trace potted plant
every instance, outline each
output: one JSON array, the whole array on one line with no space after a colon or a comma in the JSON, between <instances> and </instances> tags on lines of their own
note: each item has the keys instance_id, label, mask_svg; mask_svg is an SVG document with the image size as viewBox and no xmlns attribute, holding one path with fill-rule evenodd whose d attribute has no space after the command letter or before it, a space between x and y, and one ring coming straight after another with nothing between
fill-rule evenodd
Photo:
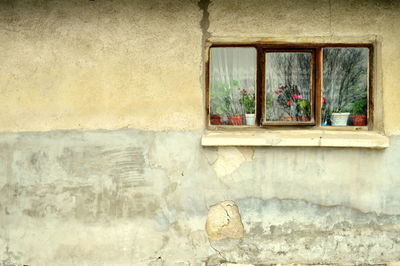
<instances>
[{"instance_id":1,"label":"potted plant","mask_svg":"<svg viewBox=\"0 0 400 266\"><path fill-rule=\"evenodd\" d=\"M244 107L245 111L245 115L246 125L255 126L255 95L253 94L249 94L247 90L245 89L244 89L240 91L241 96L242 96L240 100L243 107Z\"/></svg>"},{"instance_id":2,"label":"potted plant","mask_svg":"<svg viewBox=\"0 0 400 266\"><path fill-rule=\"evenodd\" d=\"M240 102L241 101L229 101L230 109L229 108L228 120L228 124L231 125L243 125L243 113L242 106Z\"/></svg>"},{"instance_id":3,"label":"potted plant","mask_svg":"<svg viewBox=\"0 0 400 266\"><path fill-rule=\"evenodd\" d=\"M332 112L330 118L332 126L346 126L347 124L348 119L350 115L350 112L348 112L348 108L335 108Z\"/></svg>"},{"instance_id":4,"label":"potted plant","mask_svg":"<svg viewBox=\"0 0 400 266\"><path fill-rule=\"evenodd\" d=\"M274 93L278 95L277 100L277 101L280 106L287 115L285 115L281 116L280 120L283 121L295 121L296 119L296 113L298 102L303 98L301 97L299 89L297 85L280 85L278 89Z\"/></svg>"},{"instance_id":5,"label":"potted plant","mask_svg":"<svg viewBox=\"0 0 400 266\"><path fill-rule=\"evenodd\" d=\"M230 107L231 99L230 100L231 95L231 91L232 91L229 85L225 83L217 83L211 92L211 107L210 124L213 125L222 125L223 123L223 117L227 115L228 115Z\"/></svg>"},{"instance_id":6,"label":"potted plant","mask_svg":"<svg viewBox=\"0 0 400 266\"><path fill-rule=\"evenodd\" d=\"M352 122L354 126L365 126L367 123L367 117L366 113L367 109L367 100L365 99L354 102L352 105Z\"/></svg>"},{"instance_id":7,"label":"potted plant","mask_svg":"<svg viewBox=\"0 0 400 266\"><path fill-rule=\"evenodd\" d=\"M304 122L306 121L310 121L311 117L311 107L310 102L304 99L299 99L297 103L296 109L297 115L297 120L300 121Z\"/></svg>"},{"instance_id":8,"label":"potted plant","mask_svg":"<svg viewBox=\"0 0 400 266\"><path fill-rule=\"evenodd\" d=\"M238 86L238 81L234 80L233 79L230 83L229 88L229 97L227 94L224 98L225 107L227 112L228 122L229 125L243 125L243 106L238 95L239 93L240 95L240 89Z\"/></svg>"},{"instance_id":9,"label":"potted plant","mask_svg":"<svg viewBox=\"0 0 400 266\"><path fill-rule=\"evenodd\" d=\"M311 106L309 101L305 99L300 95L300 91L298 85L280 85L278 89L274 92L278 95L277 101L283 110L287 115L281 116L280 121L310 121L311 117Z\"/></svg>"}]
</instances>

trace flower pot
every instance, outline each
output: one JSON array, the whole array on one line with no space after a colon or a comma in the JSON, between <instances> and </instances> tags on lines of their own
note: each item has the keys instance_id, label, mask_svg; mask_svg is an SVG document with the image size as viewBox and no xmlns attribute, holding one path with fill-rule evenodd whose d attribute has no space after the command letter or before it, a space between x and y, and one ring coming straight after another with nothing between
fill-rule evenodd
<instances>
[{"instance_id":1,"label":"flower pot","mask_svg":"<svg viewBox=\"0 0 400 266\"><path fill-rule=\"evenodd\" d=\"M352 115L352 121L354 126L366 126L367 122L367 116L365 115Z\"/></svg>"},{"instance_id":2,"label":"flower pot","mask_svg":"<svg viewBox=\"0 0 400 266\"><path fill-rule=\"evenodd\" d=\"M283 116L279 119L282 121L294 121L297 119L293 116Z\"/></svg>"},{"instance_id":3,"label":"flower pot","mask_svg":"<svg viewBox=\"0 0 400 266\"><path fill-rule=\"evenodd\" d=\"M222 115L210 115L210 121L211 125L222 125Z\"/></svg>"},{"instance_id":4,"label":"flower pot","mask_svg":"<svg viewBox=\"0 0 400 266\"><path fill-rule=\"evenodd\" d=\"M243 125L243 115L230 115L232 116L228 116L228 124L231 125Z\"/></svg>"},{"instance_id":5,"label":"flower pot","mask_svg":"<svg viewBox=\"0 0 400 266\"><path fill-rule=\"evenodd\" d=\"M350 113L332 113L331 118L332 126L346 126Z\"/></svg>"},{"instance_id":6,"label":"flower pot","mask_svg":"<svg viewBox=\"0 0 400 266\"><path fill-rule=\"evenodd\" d=\"M246 125L255 126L255 114L245 114L246 124Z\"/></svg>"},{"instance_id":7,"label":"flower pot","mask_svg":"<svg viewBox=\"0 0 400 266\"><path fill-rule=\"evenodd\" d=\"M312 120L309 118L311 117L301 116L303 117L298 117L298 121L305 122Z\"/></svg>"}]
</instances>

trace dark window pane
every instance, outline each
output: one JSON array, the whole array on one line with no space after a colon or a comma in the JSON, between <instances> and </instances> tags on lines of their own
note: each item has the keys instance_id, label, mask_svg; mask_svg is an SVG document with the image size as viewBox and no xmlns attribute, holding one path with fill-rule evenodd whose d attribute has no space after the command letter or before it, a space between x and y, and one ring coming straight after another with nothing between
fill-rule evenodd
<instances>
[{"instance_id":1,"label":"dark window pane","mask_svg":"<svg viewBox=\"0 0 400 266\"><path fill-rule=\"evenodd\" d=\"M322 125L343 126L349 125L362 126L367 125L368 87L369 48L325 48L323 51L323 87L322 120Z\"/></svg>"},{"instance_id":2,"label":"dark window pane","mask_svg":"<svg viewBox=\"0 0 400 266\"><path fill-rule=\"evenodd\" d=\"M305 122L313 120L312 113L311 70L311 58L312 54L307 52L273 52L265 54L266 66L266 121Z\"/></svg>"},{"instance_id":3,"label":"dark window pane","mask_svg":"<svg viewBox=\"0 0 400 266\"><path fill-rule=\"evenodd\" d=\"M255 125L255 99L256 77L256 48L211 48L210 93L210 123L213 125L227 124L228 125Z\"/></svg>"}]
</instances>

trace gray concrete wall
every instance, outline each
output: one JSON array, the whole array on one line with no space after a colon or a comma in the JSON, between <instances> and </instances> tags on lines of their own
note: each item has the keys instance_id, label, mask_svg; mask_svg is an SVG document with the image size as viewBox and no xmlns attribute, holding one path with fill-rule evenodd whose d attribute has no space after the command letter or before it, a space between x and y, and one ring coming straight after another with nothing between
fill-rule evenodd
<instances>
[{"instance_id":1,"label":"gray concrete wall","mask_svg":"<svg viewBox=\"0 0 400 266\"><path fill-rule=\"evenodd\" d=\"M42 133L1 134L0 197L0 251L3 265L151 265L162 262L166 265L215 265L225 261L241 263L288 263L295 262L319 264L338 263L370 264L400 261L400 181L398 173L400 158L400 137L391 137L391 147L383 150L316 148L202 148L199 144L201 131L167 132L150 132L135 130L85 132L65 131ZM209 241L205 227L209 206L231 199L238 206L244 230L244 238ZM219 164L226 161L236 162L221 172ZM226 213L219 213L219 217L226 218Z\"/></svg>"},{"instance_id":2,"label":"gray concrete wall","mask_svg":"<svg viewBox=\"0 0 400 266\"><path fill-rule=\"evenodd\" d=\"M229 0L195 1L183 0L119 1L0 0L0 145L0 265L218 265L222 263L275 264L284 263L323 264L382 264L400 261L400 104L400 59L400 1L260 0L243 1ZM379 129L390 137L390 147L382 150L335 148L258 148L245 147L202 148L199 141L205 129L204 68L207 40L247 40L251 39L301 41L374 40L376 47L375 112Z\"/></svg>"}]
</instances>

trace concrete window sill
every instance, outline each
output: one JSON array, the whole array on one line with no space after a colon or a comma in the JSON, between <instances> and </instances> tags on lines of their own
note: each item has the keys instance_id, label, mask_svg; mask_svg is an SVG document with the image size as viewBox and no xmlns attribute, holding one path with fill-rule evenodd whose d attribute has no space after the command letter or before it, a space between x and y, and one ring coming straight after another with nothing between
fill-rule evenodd
<instances>
[{"instance_id":1,"label":"concrete window sill","mask_svg":"<svg viewBox=\"0 0 400 266\"><path fill-rule=\"evenodd\" d=\"M274 131L270 131L206 131L202 137L201 142L202 146L253 146L296 147L342 147L365 148L381 149L389 147L389 138L374 131L345 131L309 130L288 130Z\"/></svg>"}]
</instances>

